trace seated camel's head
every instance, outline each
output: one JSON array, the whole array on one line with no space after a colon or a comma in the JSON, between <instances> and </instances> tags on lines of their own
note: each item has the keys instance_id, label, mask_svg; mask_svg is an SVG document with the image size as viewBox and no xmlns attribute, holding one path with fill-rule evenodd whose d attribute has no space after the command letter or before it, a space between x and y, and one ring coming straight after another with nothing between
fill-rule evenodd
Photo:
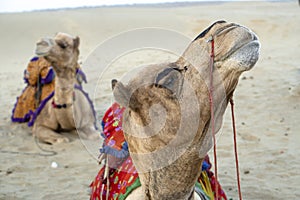
<instances>
[{"instance_id":1,"label":"seated camel's head","mask_svg":"<svg viewBox=\"0 0 300 200\"><path fill-rule=\"evenodd\" d=\"M79 53L79 48L78 50L80 40L79 37L72 37L71 35L64 33L57 33L54 38L43 38L38 41L36 45L36 49L35 52L38 56L42 56L52 64L52 66L60 68L67 67L75 67L77 64Z\"/></svg>"}]
</instances>

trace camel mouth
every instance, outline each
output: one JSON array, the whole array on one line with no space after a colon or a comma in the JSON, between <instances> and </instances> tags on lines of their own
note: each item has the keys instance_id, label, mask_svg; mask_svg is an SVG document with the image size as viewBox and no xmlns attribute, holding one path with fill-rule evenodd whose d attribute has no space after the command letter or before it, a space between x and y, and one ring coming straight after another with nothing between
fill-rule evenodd
<instances>
[{"instance_id":1,"label":"camel mouth","mask_svg":"<svg viewBox=\"0 0 300 200\"><path fill-rule=\"evenodd\" d=\"M235 31L239 31L236 33L240 33L238 37L232 37L236 40L231 50L230 50L224 55L222 57L219 61L225 61L234 62L239 69L243 71L247 71L253 68L257 61L258 61L260 48L260 43L256 34L247 28L237 24L229 24L229 25L222 27L224 28L219 29L215 36L218 36L224 34L230 34L230 32L233 32L233 35Z\"/></svg>"},{"instance_id":2,"label":"camel mouth","mask_svg":"<svg viewBox=\"0 0 300 200\"><path fill-rule=\"evenodd\" d=\"M35 54L38 56L44 56L48 55L53 45L53 43L52 39L48 38L44 38L44 39L39 40L36 45Z\"/></svg>"},{"instance_id":3,"label":"camel mouth","mask_svg":"<svg viewBox=\"0 0 300 200\"><path fill-rule=\"evenodd\" d=\"M35 53L38 57L39 55L39 57L48 55L49 51L45 50L44 51L38 50L36 50Z\"/></svg>"},{"instance_id":4,"label":"camel mouth","mask_svg":"<svg viewBox=\"0 0 300 200\"><path fill-rule=\"evenodd\" d=\"M259 58L260 44L256 36L256 38L243 44L236 49L229 57L229 60L232 61L236 61L239 68L243 70L241 71L247 71L253 68Z\"/></svg>"},{"instance_id":5,"label":"camel mouth","mask_svg":"<svg viewBox=\"0 0 300 200\"><path fill-rule=\"evenodd\" d=\"M257 61L259 57L260 45L258 38L255 33L246 27L235 23L229 23L222 20L214 23L196 37L194 40L195 41L199 39L205 39L207 43L214 39L217 43L218 51L215 57L215 61L217 64L217 66L231 66L238 71L247 71L253 68Z\"/></svg>"}]
</instances>

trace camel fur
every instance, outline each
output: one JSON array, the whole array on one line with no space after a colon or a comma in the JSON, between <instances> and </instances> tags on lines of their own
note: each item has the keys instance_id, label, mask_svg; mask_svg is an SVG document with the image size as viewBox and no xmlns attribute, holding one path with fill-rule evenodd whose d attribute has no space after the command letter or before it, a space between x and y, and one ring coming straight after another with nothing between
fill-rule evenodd
<instances>
[{"instance_id":1,"label":"camel fur","mask_svg":"<svg viewBox=\"0 0 300 200\"><path fill-rule=\"evenodd\" d=\"M45 58L52 66L56 74L55 85L55 91L54 96L50 99L37 117L33 129L33 135L40 139L43 142L51 144L64 142L68 142L70 138L58 133L61 130L69 132L70 131L76 130L81 137L88 139L93 139L98 137L95 125L95 118L93 109L84 93L78 89L73 88L77 82L76 77L76 70L78 67L79 45L80 41L79 37L73 37L65 33L59 33L53 38L44 38L39 40L36 45L36 54Z\"/></svg>"},{"instance_id":2,"label":"camel fur","mask_svg":"<svg viewBox=\"0 0 300 200\"><path fill-rule=\"evenodd\" d=\"M193 200L194 185L201 170L201 165L204 157L212 147L210 96L211 72L213 77L212 81L215 123L215 135L221 127L223 115L237 85L240 75L254 66L258 59L260 45L257 37L252 31L245 27L237 24L224 21L217 21L195 38L187 48L181 57L173 63L158 64L145 67L126 84L118 82L114 90L114 97L119 104L126 107L123 117L123 129L134 164L137 168L142 186L140 199L149 200L169 200L173 199L184 200ZM212 38L214 43L213 72L210 71L212 46Z\"/></svg>"}]
</instances>

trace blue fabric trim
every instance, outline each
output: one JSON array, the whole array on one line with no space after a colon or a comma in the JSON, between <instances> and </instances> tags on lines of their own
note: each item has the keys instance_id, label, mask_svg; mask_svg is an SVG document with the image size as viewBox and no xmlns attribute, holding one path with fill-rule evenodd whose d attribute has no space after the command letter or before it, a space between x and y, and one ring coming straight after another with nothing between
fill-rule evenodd
<instances>
[{"instance_id":1,"label":"blue fabric trim","mask_svg":"<svg viewBox=\"0 0 300 200\"><path fill-rule=\"evenodd\" d=\"M105 124L106 123L102 120L101 122L102 130L104 130Z\"/></svg>"},{"instance_id":2,"label":"blue fabric trim","mask_svg":"<svg viewBox=\"0 0 300 200\"><path fill-rule=\"evenodd\" d=\"M128 145L127 141L125 141L122 146L122 149L126 151L129 151L128 146Z\"/></svg>"},{"instance_id":3,"label":"blue fabric trim","mask_svg":"<svg viewBox=\"0 0 300 200\"><path fill-rule=\"evenodd\" d=\"M108 146L105 146L99 150L101 151L99 152L109 154L114 156L118 158L124 158L128 156L129 154L129 152L123 149L121 150L120 151Z\"/></svg>"},{"instance_id":4,"label":"blue fabric trim","mask_svg":"<svg viewBox=\"0 0 300 200\"><path fill-rule=\"evenodd\" d=\"M45 78L41 78L41 84L44 84L42 85L46 84L51 83L55 77L55 73L52 67L51 67L46 77Z\"/></svg>"},{"instance_id":5,"label":"blue fabric trim","mask_svg":"<svg viewBox=\"0 0 300 200\"><path fill-rule=\"evenodd\" d=\"M30 61L31 62L36 61L40 58L39 57L35 57L37 56L33 57Z\"/></svg>"},{"instance_id":6,"label":"blue fabric trim","mask_svg":"<svg viewBox=\"0 0 300 200\"><path fill-rule=\"evenodd\" d=\"M106 138L106 137L103 132L100 134L105 140Z\"/></svg>"},{"instance_id":7,"label":"blue fabric trim","mask_svg":"<svg viewBox=\"0 0 300 200\"><path fill-rule=\"evenodd\" d=\"M54 95L54 90L50 95L43 100L41 102L39 106L35 111L36 112L32 112L31 116L32 114L32 116L31 120L28 122L28 126L30 127L33 126L34 123L37 117L40 113L46 104Z\"/></svg>"},{"instance_id":8,"label":"blue fabric trim","mask_svg":"<svg viewBox=\"0 0 300 200\"><path fill-rule=\"evenodd\" d=\"M28 122L30 119L30 115L31 117L30 113L28 113L23 117L25 118L15 118L12 116L11 118L12 122L16 122L21 123ZM13 111L14 113L14 110Z\"/></svg>"},{"instance_id":9,"label":"blue fabric trim","mask_svg":"<svg viewBox=\"0 0 300 200\"><path fill-rule=\"evenodd\" d=\"M202 166L202 171L206 171L212 166L208 165L210 164L205 161L203 161Z\"/></svg>"},{"instance_id":10,"label":"blue fabric trim","mask_svg":"<svg viewBox=\"0 0 300 200\"><path fill-rule=\"evenodd\" d=\"M85 74L81 69L77 68L76 70L76 74L80 75L81 76L83 81L86 83L87 83L87 79Z\"/></svg>"},{"instance_id":11,"label":"blue fabric trim","mask_svg":"<svg viewBox=\"0 0 300 200\"><path fill-rule=\"evenodd\" d=\"M29 113L26 113L24 117L25 118L15 118L13 117L15 112L16 107L18 103L19 99L25 91L26 90L28 86L26 86L22 91L21 95L20 96L16 98L16 103L15 103L12 111L12 115L11 118L12 122L18 122L20 123L27 122L30 120L31 112L32 112L30 109Z\"/></svg>"},{"instance_id":12,"label":"blue fabric trim","mask_svg":"<svg viewBox=\"0 0 300 200\"><path fill-rule=\"evenodd\" d=\"M28 78L25 77L26 73L27 73L27 69L25 69L23 73L23 75L24 83L29 84L29 82Z\"/></svg>"},{"instance_id":13,"label":"blue fabric trim","mask_svg":"<svg viewBox=\"0 0 300 200\"><path fill-rule=\"evenodd\" d=\"M89 97L88 93L85 92L82 88L82 86L75 84L75 85L74 87L82 92L87 99L92 109L93 113L95 119L94 124L95 129L98 130L96 116L96 112L94 108L93 102L92 101Z\"/></svg>"}]
</instances>

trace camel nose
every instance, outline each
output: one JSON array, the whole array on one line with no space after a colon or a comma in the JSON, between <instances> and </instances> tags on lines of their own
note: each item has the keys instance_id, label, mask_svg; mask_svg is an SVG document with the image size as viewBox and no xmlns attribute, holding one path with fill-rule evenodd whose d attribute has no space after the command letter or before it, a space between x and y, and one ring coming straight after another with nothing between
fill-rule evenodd
<instances>
[{"instance_id":1,"label":"camel nose","mask_svg":"<svg viewBox=\"0 0 300 200\"><path fill-rule=\"evenodd\" d=\"M51 46L55 43L54 42L51 38L42 38L44 39L39 39L41 40L37 41L37 46L45 46L43 47Z\"/></svg>"},{"instance_id":2,"label":"camel nose","mask_svg":"<svg viewBox=\"0 0 300 200\"><path fill-rule=\"evenodd\" d=\"M253 40L258 40L258 36L257 38L256 34L253 34Z\"/></svg>"},{"instance_id":3,"label":"camel nose","mask_svg":"<svg viewBox=\"0 0 300 200\"><path fill-rule=\"evenodd\" d=\"M36 47L35 52L38 56L43 56L47 54L53 46L54 45L54 41L52 39L48 38L44 38L40 40L36 43Z\"/></svg>"}]
</instances>

